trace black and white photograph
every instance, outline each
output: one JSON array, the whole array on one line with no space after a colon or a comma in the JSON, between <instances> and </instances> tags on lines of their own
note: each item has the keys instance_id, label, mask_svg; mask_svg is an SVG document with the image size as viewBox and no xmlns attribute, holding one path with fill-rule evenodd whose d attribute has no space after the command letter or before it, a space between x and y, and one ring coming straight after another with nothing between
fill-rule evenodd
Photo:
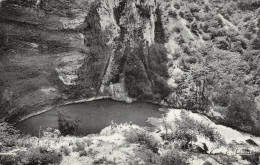
<instances>
[{"instance_id":1,"label":"black and white photograph","mask_svg":"<svg viewBox=\"0 0 260 165\"><path fill-rule=\"evenodd\" d=\"M0 0L0 165L260 165L260 0Z\"/></svg>"}]
</instances>

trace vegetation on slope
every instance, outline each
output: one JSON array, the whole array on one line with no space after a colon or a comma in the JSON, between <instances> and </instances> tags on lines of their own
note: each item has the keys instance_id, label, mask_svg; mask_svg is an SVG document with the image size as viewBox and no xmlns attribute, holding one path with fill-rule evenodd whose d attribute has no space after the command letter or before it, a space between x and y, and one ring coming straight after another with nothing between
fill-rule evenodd
<instances>
[{"instance_id":1,"label":"vegetation on slope","mask_svg":"<svg viewBox=\"0 0 260 165\"><path fill-rule=\"evenodd\" d=\"M211 110L221 113L224 120L220 121L244 131L249 131L259 135L259 111L259 101L256 101L260 94L259 73L259 54L260 45L259 42L259 9L245 10L245 8L241 8L241 3L233 0L227 1L208 1L199 0L169 1L166 0L158 6L165 11L164 29L166 33L170 35L167 42L175 45L174 52L172 55L172 59L168 61L169 75L174 80L170 91L170 95L166 96L168 103L176 107L191 109L205 113ZM178 69L181 69L181 77L176 79L176 73ZM175 26L170 25L174 22Z\"/></svg>"},{"instance_id":2,"label":"vegetation on slope","mask_svg":"<svg viewBox=\"0 0 260 165\"><path fill-rule=\"evenodd\" d=\"M259 148L244 141L245 137L232 137L235 139L240 139L231 141L227 139L216 128L212 122L201 116L199 118L187 111L181 111L179 117L175 110L171 110L167 115L158 120L158 125L156 125L156 131L152 131L148 129L131 124L126 123L118 125L114 123L102 130L100 134L79 137L71 136L62 136L58 130L47 129L43 131L43 135L39 138L26 136L22 136L11 127L3 123L0 126L0 139L4 142L1 144L0 159L0 163L4 165L9 164L20 164L24 165L37 164L69 164L73 163L84 164L117 164L122 163L127 164L134 163L134 164L179 165L205 163L209 162L218 164L243 163L241 162L254 164L259 162L258 153ZM251 151L251 154L245 156L241 159L237 151L245 151ZM169 113L174 113L174 116Z\"/></svg>"}]
</instances>

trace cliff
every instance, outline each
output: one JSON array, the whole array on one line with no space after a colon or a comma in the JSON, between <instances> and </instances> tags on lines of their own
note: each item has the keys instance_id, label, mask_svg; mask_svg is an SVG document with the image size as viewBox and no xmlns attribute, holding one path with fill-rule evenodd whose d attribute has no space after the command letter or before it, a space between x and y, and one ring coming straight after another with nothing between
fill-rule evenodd
<instances>
[{"instance_id":1,"label":"cliff","mask_svg":"<svg viewBox=\"0 0 260 165\"><path fill-rule=\"evenodd\" d=\"M1 1L0 19L1 53L1 79L2 107L1 111L2 115L12 112L23 113L18 111L21 109L32 110L36 107L40 107L57 102L62 99L76 99L96 96L99 95L112 95L116 99L127 100L131 101L131 98L139 98L146 95L150 96L155 93L154 89L156 85L153 81L154 77L167 81L168 75L166 65L167 61L165 49L163 45L165 42L164 33L161 20L161 10L155 1L108 1L104 0L100 1L52 1L44 0L40 1L36 0L16 1ZM153 61L155 66L150 65L152 58L158 58L158 61ZM155 70L151 71L152 67L159 67L160 71ZM151 58L149 54L155 54Z\"/></svg>"},{"instance_id":2,"label":"cliff","mask_svg":"<svg viewBox=\"0 0 260 165\"><path fill-rule=\"evenodd\" d=\"M1 110L0 116L12 122L24 114L28 114L48 106L57 105L67 100L75 100L99 96L110 96L115 99L130 102L135 100L155 102L170 105L177 108L185 108L212 114L221 113L226 122L236 113L246 117L238 118L239 123L232 122L232 126L247 130L249 125L251 130L252 125L259 125L259 96L260 92L259 61L259 4L242 4L232 0L223 2L211 0L185 1L127 0L57 0L53 1L47 0L3 0L0 6L0 75Z\"/></svg>"}]
</instances>

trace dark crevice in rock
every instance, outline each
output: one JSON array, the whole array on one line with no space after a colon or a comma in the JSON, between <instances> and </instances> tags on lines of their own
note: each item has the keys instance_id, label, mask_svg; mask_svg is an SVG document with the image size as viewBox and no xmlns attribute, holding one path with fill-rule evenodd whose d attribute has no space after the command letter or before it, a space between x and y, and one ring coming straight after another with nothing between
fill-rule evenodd
<instances>
[{"instance_id":1,"label":"dark crevice in rock","mask_svg":"<svg viewBox=\"0 0 260 165\"><path fill-rule=\"evenodd\" d=\"M120 27L120 36L114 40L117 45L117 47L115 53L115 60L117 65L118 63L118 72L112 79L113 83L118 83L124 76L124 68L127 56L129 45L129 41L125 42L125 34L127 33L127 29L121 25L120 24L120 19L123 15L123 12L126 6L127 2L127 0L124 0L120 2L118 7L114 9L114 16L118 26Z\"/></svg>"},{"instance_id":2,"label":"dark crevice in rock","mask_svg":"<svg viewBox=\"0 0 260 165\"><path fill-rule=\"evenodd\" d=\"M136 5L136 7L138 11L139 14L140 12L140 16L145 17L148 19L150 19L151 15L150 10L151 12L150 7L143 6L139 5Z\"/></svg>"},{"instance_id":3,"label":"dark crevice in rock","mask_svg":"<svg viewBox=\"0 0 260 165\"><path fill-rule=\"evenodd\" d=\"M104 76L108 63L111 52L111 49L105 44L109 41L108 40L107 36L102 32L100 22L100 17L98 12L97 11L98 5L94 6L93 6L92 10L91 10L86 18L85 27L82 31L83 33L84 31L85 40L85 44L89 49L89 51L84 60L84 63L80 70L78 74L79 78L78 82L82 89L82 93L84 93L88 95L93 95L91 96L98 94L98 91L101 85L103 76Z\"/></svg>"},{"instance_id":4,"label":"dark crevice in rock","mask_svg":"<svg viewBox=\"0 0 260 165\"><path fill-rule=\"evenodd\" d=\"M157 17L155 24L155 42L162 44L166 43L167 41L166 42L166 37L165 35L163 26L161 18L161 12L159 6L156 9L156 19Z\"/></svg>"},{"instance_id":5,"label":"dark crevice in rock","mask_svg":"<svg viewBox=\"0 0 260 165\"><path fill-rule=\"evenodd\" d=\"M118 7L114 9L114 14L116 21L119 26L120 23L120 19L123 14L122 13L124 10L126 6L127 2L127 0L124 0L120 2Z\"/></svg>"}]
</instances>

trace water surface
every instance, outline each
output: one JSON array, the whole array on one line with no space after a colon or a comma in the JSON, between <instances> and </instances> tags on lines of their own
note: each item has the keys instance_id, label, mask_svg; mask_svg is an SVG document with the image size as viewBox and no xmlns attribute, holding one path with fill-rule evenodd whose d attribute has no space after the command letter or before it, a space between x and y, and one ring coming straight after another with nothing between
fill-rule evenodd
<instances>
[{"instance_id":1,"label":"water surface","mask_svg":"<svg viewBox=\"0 0 260 165\"><path fill-rule=\"evenodd\" d=\"M102 129L110 125L112 119L117 124L128 122L142 126L151 126L145 121L150 117L160 117L163 113L158 110L161 106L148 103L136 103L128 104L123 102L119 102L108 99L98 100L84 103L62 106L42 114L35 116L17 124L16 127L23 133L38 136L40 127L43 129L45 129L49 127L54 128L58 128L58 117L57 112L60 111L64 112L70 116L74 119L78 119L79 129L76 135L83 135L95 133L99 133Z\"/></svg>"}]
</instances>

